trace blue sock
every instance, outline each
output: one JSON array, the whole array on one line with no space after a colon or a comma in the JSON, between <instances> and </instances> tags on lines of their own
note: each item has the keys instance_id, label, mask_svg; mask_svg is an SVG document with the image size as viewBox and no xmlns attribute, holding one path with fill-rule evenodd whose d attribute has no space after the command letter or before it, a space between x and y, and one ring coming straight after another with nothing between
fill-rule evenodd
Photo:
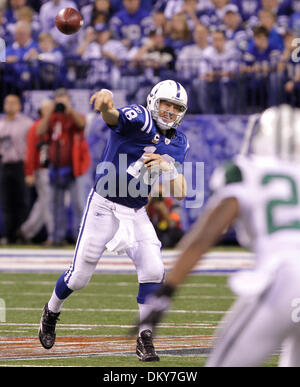
<instances>
[{"instance_id":1,"label":"blue sock","mask_svg":"<svg viewBox=\"0 0 300 387\"><path fill-rule=\"evenodd\" d=\"M73 291L72 289L68 288L64 280L65 274L67 273L63 273L58 279L55 288L55 292L58 298L60 299L64 299L68 297Z\"/></svg>"},{"instance_id":2,"label":"blue sock","mask_svg":"<svg viewBox=\"0 0 300 387\"><path fill-rule=\"evenodd\" d=\"M160 287L161 283L140 283L139 286L139 290L137 298L137 302L140 304L144 304L145 302L146 297L150 294L154 292Z\"/></svg>"}]
</instances>

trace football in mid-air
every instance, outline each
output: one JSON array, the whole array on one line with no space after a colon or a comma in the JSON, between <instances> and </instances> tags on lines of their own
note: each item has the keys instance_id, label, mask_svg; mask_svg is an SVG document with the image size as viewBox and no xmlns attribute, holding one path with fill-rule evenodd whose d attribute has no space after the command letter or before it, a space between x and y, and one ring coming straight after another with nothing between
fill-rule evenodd
<instances>
[{"instance_id":1,"label":"football in mid-air","mask_svg":"<svg viewBox=\"0 0 300 387\"><path fill-rule=\"evenodd\" d=\"M60 10L56 17L55 22L56 26L60 32L64 33L62 34L70 35L77 32L82 26L83 24L83 19L81 15L76 9L70 8L65 8L61 10Z\"/></svg>"}]
</instances>

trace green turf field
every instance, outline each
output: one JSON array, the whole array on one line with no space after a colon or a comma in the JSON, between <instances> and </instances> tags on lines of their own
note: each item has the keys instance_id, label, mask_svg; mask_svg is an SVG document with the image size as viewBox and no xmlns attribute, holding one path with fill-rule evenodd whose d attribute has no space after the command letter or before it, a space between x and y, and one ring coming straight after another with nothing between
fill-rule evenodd
<instances>
[{"instance_id":1,"label":"green turf field","mask_svg":"<svg viewBox=\"0 0 300 387\"><path fill-rule=\"evenodd\" d=\"M216 326L235 298L227 285L227 277L222 275L192 275L179 290L169 313L156 332L157 340L162 340L165 354L160 354L161 362L153 364L139 362L134 354L135 338L124 339L137 316L136 296L138 287L135 275L117 274L95 274L86 288L71 295L65 303L57 328L57 342L63 338L67 343L61 343L60 351L53 352L53 356L39 345L37 334L42 307L51 295L58 274L32 273L0 273L0 297L5 303L5 322L0 322L0 333L2 345L0 349L0 366L9 365L73 366L132 367L154 366L159 367L198 367L204 365L207 354L206 348L211 346L211 340ZM178 340L179 352L168 352ZM68 340L72 340L73 353L69 353ZM276 366L275 357L265 365ZM198 353L189 353L189 349L196 346ZM18 348L18 340L22 341L25 349ZM100 353L104 345L108 352ZM115 348L115 353L109 353L111 347ZM6 360L9 354L11 360ZM204 345L199 348L199 343ZM103 346L100 340L104 340Z\"/></svg>"}]
</instances>

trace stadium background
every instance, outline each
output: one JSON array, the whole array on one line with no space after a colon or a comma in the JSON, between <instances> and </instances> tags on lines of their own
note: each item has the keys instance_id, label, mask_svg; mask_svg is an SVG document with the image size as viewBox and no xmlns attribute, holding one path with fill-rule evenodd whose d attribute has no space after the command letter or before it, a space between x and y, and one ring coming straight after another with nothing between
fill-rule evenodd
<instances>
[{"instance_id":1,"label":"stadium background","mask_svg":"<svg viewBox=\"0 0 300 387\"><path fill-rule=\"evenodd\" d=\"M55 29L54 18L57 11L55 7L42 11L52 1L24 0L0 1L0 36L6 42L6 57L13 54L17 56L16 63L0 62L0 114L3 113L3 100L8 93L16 93L22 98L24 114L36 119L40 101L59 87L66 87L70 92L75 108L87 116L86 134L92 158L92 166L86 177L87 192L92 181L96 163L105 145L108 129L95 115L88 104L89 98L94 91L104 87L113 90L118 107L131 103L145 104L146 95L154 84L160 80L173 79L183 83L189 94L189 110L181 129L186 133L191 145L186 161L203 162L203 195L200 199L202 205L195 209L187 209L182 202L181 213L184 230L188 229L202 210L210 195L208 183L213 169L239 152L242 138L252 116L269 106L283 102L299 104L299 64L286 55L291 52L286 37L298 38L300 34L300 2L296 0L201 0L195 1L173 0L141 0L140 12L132 21L133 29L121 29L128 23L121 0L111 0L109 13L95 12L95 4L103 1L77 0L73 2L60 0L59 7L72 6L80 10L85 20L84 29L70 37L59 35ZM212 282L214 287L218 282L222 291L201 294L208 299L218 297L218 304L208 304L207 309L215 309L216 314L203 313L208 327L185 327L185 334L199 333L212 334L217 322L234 298L225 285L226 277L212 277L208 279L200 277L190 279L191 285ZM10 303L9 299L11 292L1 295L9 304L7 320L17 324L27 322L26 335L35 336L35 331L29 327L37 321L43 296L30 303L26 300L27 316L19 309L20 299ZM111 28L113 41L119 43L124 39L131 40L123 51L118 44L111 45L112 53L120 52L121 57L112 59L97 48L97 42L79 54L77 50L88 39L87 35L94 32L99 35ZM263 22L259 12L263 9L274 15L274 23L269 32L268 48L261 57L254 48L253 30ZM22 50L15 41L14 33L18 20L30 22L32 28L31 43L38 54L29 58L27 49ZM209 51L205 55L194 46L195 17L207 29ZM19 292L30 292L36 277L8 276L4 273L0 276L3 284L9 286L9 282L24 283ZM163 35L165 42L148 56L133 60L139 49L150 40ZM48 55L44 55L38 44L39 34L47 32L57 41ZM214 33L220 30L224 32L227 41L222 55L216 56L212 48ZM224 16L226 12L240 15L240 22L236 31L231 31L224 23ZM174 19L173 27L180 24L176 18L178 13L182 15L188 36L177 31L174 35L168 29ZM201 84L196 81L209 72L214 74L213 81ZM23 335L11 324L4 335ZM106 329L99 326L87 334L108 334ZM223 242L236 242L232 229ZM189 297L191 301L196 293L188 292L182 294L182 298ZM133 315L129 313L124 319L129 325L132 321ZM181 305L178 309L195 308L195 304ZM47 276L39 292L47 282L54 281L54 277ZM3 232L3 222L0 210L0 237ZM242 263L231 268L235 270L244 267ZM79 325L74 330L74 334L81 334ZM294 83L290 90L285 86L288 82ZM222 296L229 297L225 304L221 301ZM166 326L162 333L171 334ZM203 105L203 94L209 103ZM115 316L111 321L121 324ZM188 2L190 11L183 9ZM182 51L187 47L194 47L189 51ZM128 328L122 328L121 333L126 333ZM33 312L29 317L30 305ZM187 317L193 322L192 314ZM246 65L249 71L242 71ZM87 323L94 321L87 317ZM178 319L176 323L187 321ZM252 266L247 260L246 266Z\"/></svg>"},{"instance_id":2,"label":"stadium background","mask_svg":"<svg viewBox=\"0 0 300 387\"><path fill-rule=\"evenodd\" d=\"M86 134L90 147L93 163L86 180L87 188L92 182L95 165L104 147L107 129L99 123L95 125L95 119L88 102L91 94L102 87L114 90L117 106L133 103L145 104L147 93L157 81L170 78L181 82L187 89L189 97L189 114L182 127L192 145L186 160L204 163L201 203L198 209L186 209L185 203L181 204L183 229L188 230L210 195L208 184L211 173L215 167L239 152L242 137L248 122L250 113L260 112L265 107L283 102L298 104L299 82L299 65L286 57L289 44L285 42L286 36L299 37L300 6L298 1L288 0L186 0L142 0L140 8L130 18L121 0L99 0L95 2L86 0L66 1L41 1L12 0L0 2L0 35L6 42L6 57L17 56L17 62L0 62L1 92L1 110L5 94L16 93L22 97L24 113L35 120L41 99L52 94L56 88L65 87L70 91L75 108L85 114L88 119ZM70 36L60 34L53 23L57 10L66 6L73 6L80 10L85 20L84 28L77 34ZM270 28L268 46L262 56L257 53L253 36L254 28L263 24ZM30 40L22 47L15 38L16 26L21 22L31 22ZM204 55L194 34L195 27L198 22L207 29L208 42ZM213 51L215 31L223 31L225 35L224 51L218 55ZM45 53L39 41L39 36L45 33L51 34L55 44ZM160 47L154 46L143 55L139 54L156 35L164 36ZM239 18L235 31L228 25L225 16L235 14ZM109 42L101 46L97 40L108 28L111 32ZM209 72L214 74L213 81L196 82ZM294 81L294 88L287 93L285 86L288 81ZM274 14L274 23L264 20ZM0 216L0 233L3 234L3 222ZM34 49L38 55L28 55ZM97 33L92 38L88 37L92 33ZM207 104L203 105L203 99L208 100ZM78 49L86 44L85 49ZM244 70L247 65L249 72Z\"/></svg>"}]
</instances>

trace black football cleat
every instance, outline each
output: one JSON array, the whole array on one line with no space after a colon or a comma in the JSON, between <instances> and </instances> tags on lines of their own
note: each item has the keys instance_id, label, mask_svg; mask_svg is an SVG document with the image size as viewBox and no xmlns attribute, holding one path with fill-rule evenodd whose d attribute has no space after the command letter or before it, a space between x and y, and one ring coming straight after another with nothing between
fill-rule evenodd
<instances>
[{"instance_id":1,"label":"black football cleat","mask_svg":"<svg viewBox=\"0 0 300 387\"><path fill-rule=\"evenodd\" d=\"M40 322L39 333L39 338L42 345L45 349L51 349L53 346L55 342L56 335L55 330L57 321L60 314L61 313L57 313L51 312L48 308L48 304L45 304Z\"/></svg>"},{"instance_id":2,"label":"black football cleat","mask_svg":"<svg viewBox=\"0 0 300 387\"><path fill-rule=\"evenodd\" d=\"M149 329L142 331L140 337L137 338L137 342L136 351L137 356L140 361L148 362L159 361L160 359L158 355L156 354L155 349L153 344L152 333Z\"/></svg>"}]
</instances>

